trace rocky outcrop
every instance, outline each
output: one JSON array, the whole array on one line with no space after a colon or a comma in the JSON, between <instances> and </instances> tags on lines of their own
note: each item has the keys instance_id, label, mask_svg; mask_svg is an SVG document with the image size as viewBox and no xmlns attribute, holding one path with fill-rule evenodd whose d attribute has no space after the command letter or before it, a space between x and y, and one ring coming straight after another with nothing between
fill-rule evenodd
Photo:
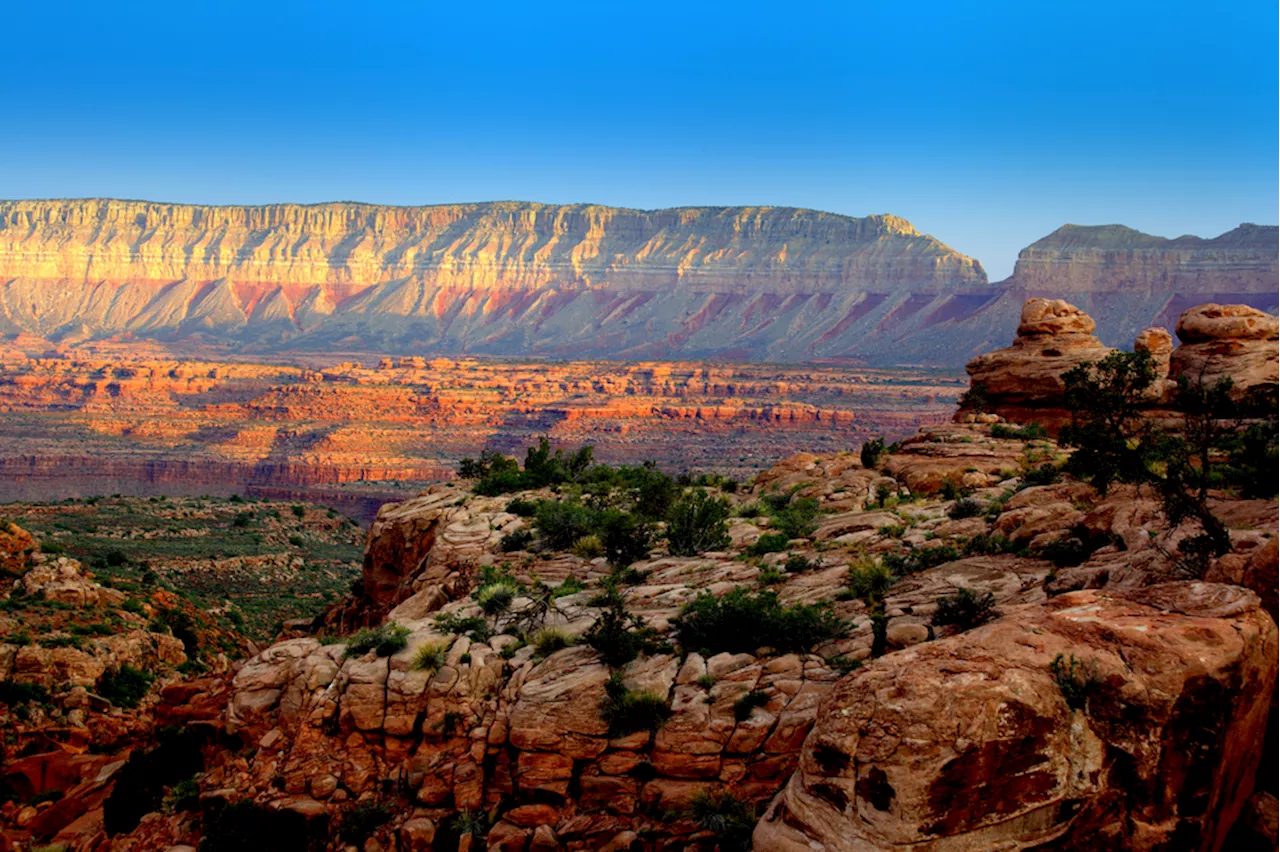
<instances>
[{"instance_id":1,"label":"rocky outcrop","mask_svg":"<svg viewBox=\"0 0 1280 852\"><path fill-rule=\"evenodd\" d=\"M1070 419L1065 407L1064 373L1085 362L1098 362L1112 351L1092 335L1096 324L1084 311L1064 301L1032 298L1026 301L1013 345L975 358L966 367L971 379L971 388L956 417L961 420L975 412L990 412L1016 422L1039 422L1054 431ZM1156 378L1148 394L1153 408L1170 405L1179 377L1211 385L1224 377L1233 380L1233 396L1274 406L1277 384L1277 318L1247 305L1207 305L1187 309L1178 320L1178 334L1182 344L1174 350L1169 333L1157 327L1140 332L1132 349L1149 352L1156 366Z\"/></svg>"},{"instance_id":2,"label":"rocky outcrop","mask_svg":"<svg viewBox=\"0 0 1280 852\"><path fill-rule=\"evenodd\" d=\"M1061 596L1046 605L1014 608L993 625L886 656L836 684L804 749L799 769L755 831L756 849L862 851L893 847L1034 849L1218 849L1249 796L1258 753L1252 747L1264 730L1275 679L1276 627L1248 590L1211 584L1180 583L1154 586L1124 595L1079 592Z\"/></svg>"},{"instance_id":3,"label":"rocky outcrop","mask_svg":"<svg viewBox=\"0 0 1280 852\"><path fill-rule=\"evenodd\" d=\"M1277 361L1280 356L1280 322L1273 316L1246 305L1204 304L1186 311L1179 319L1177 333L1182 344L1171 354L1169 375L1172 381L1181 377L1210 386L1225 378L1233 381L1233 396L1240 398L1253 397L1274 409L1277 384L1280 378Z\"/></svg>"},{"instance_id":4,"label":"rocky outcrop","mask_svg":"<svg viewBox=\"0 0 1280 852\"><path fill-rule=\"evenodd\" d=\"M69 340L126 332L162 339L213 337L268 348L452 352L623 357L717 354L740 359L788 360L848 354L868 335L888 338L959 294L987 288L982 266L891 215L854 218L794 208L682 208L652 211L510 202L409 208L346 203L249 207L208 207L108 200L0 202L0 328Z\"/></svg>"},{"instance_id":5,"label":"rocky outcrop","mask_svg":"<svg viewBox=\"0 0 1280 852\"><path fill-rule=\"evenodd\" d=\"M969 362L966 368L971 378L971 394L966 408L994 412L1009 419L1024 421L1044 418L1061 419L1063 415L1064 373L1083 362L1101 360L1111 350L1094 337L1095 324L1092 318L1076 307L1061 300L1031 298L1024 304L1015 340L1010 347L980 356Z\"/></svg>"}]
</instances>

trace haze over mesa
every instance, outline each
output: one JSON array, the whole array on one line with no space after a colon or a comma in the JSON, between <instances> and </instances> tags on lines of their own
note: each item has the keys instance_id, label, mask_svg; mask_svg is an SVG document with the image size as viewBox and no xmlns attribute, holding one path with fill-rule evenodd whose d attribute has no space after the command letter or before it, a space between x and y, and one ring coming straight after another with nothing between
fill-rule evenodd
<instances>
[{"instance_id":1,"label":"haze over mesa","mask_svg":"<svg viewBox=\"0 0 1280 852\"><path fill-rule=\"evenodd\" d=\"M709 5L647 16L570 2L551 11L500 2L479 20L473 10L390 3L370 12L332 3L254 5L238 2L176 9L153 2L132 3L126 13L76 1L52 13L31 3L7 12L10 63L25 70L0 82L10 132L0 135L0 195L7 198L104 196L218 204L349 199L395 205L521 198L552 203L590 202L646 209L686 205L762 204L811 208L853 215L891 212L982 263L994 282L1010 274L1018 250L1062 225L1122 223L1153 234L1216 236L1243 222L1275 223L1277 100L1274 4L1243 3L1205 13L1189 3L1082 4L1066 15L1020 4L920 4L911 11L816 4L784 16L761 4Z\"/></svg>"}]
</instances>

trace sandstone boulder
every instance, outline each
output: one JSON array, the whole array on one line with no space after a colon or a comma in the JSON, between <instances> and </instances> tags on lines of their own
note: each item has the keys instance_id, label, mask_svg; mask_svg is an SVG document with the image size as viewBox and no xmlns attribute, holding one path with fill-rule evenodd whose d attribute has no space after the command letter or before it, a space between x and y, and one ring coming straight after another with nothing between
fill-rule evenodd
<instances>
[{"instance_id":1,"label":"sandstone boulder","mask_svg":"<svg viewBox=\"0 0 1280 852\"><path fill-rule=\"evenodd\" d=\"M1278 379L1278 342L1280 323L1276 317L1246 305L1227 305L1207 304L1195 307L1183 313L1178 322L1177 333L1182 343L1172 354L1170 364L1170 379L1185 377L1211 385L1223 377L1233 380L1233 395L1240 399L1249 396L1275 397Z\"/></svg>"},{"instance_id":2,"label":"sandstone boulder","mask_svg":"<svg viewBox=\"0 0 1280 852\"><path fill-rule=\"evenodd\" d=\"M828 697L803 750L800 767L755 830L756 849L867 852L884 849L1217 849L1248 798L1276 675L1277 630L1252 593L1239 587L1202 583L1169 583L1114 596L1094 591L1065 594L1044 604L1011 608L1001 620L969 632L888 655L842 679Z\"/></svg>"}]
</instances>

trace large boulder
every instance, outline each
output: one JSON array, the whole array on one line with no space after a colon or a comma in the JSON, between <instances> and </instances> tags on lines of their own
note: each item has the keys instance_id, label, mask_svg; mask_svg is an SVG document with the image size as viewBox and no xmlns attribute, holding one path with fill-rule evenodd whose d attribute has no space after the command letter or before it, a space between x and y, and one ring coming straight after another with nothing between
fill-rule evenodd
<instances>
[{"instance_id":1,"label":"large boulder","mask_svg":"<svg viewBox=\"0 0 1280 852\"><path fill-rule=\"evenodd\" d=\"M1170 379L1185 377L1211 385L1223 377L1233 380L1233 395L1239 398L1254 396L1274 400L1278 381L1278 342L1280 323L1276 317L1246 305L1205 304L1182 313L1177 326L1177 334L1182 343L1172 354L1170 362Z\"/></svg>"},{"instance_id":2,"label":"large boulder","mask_svg":"<svg viewBox=\"0 0 1280 852\"><path fill-rule=\"evenodd\" d=\"M804 746L799 768L755 830L755 849L860 852L885 849L1218 850L1250 794L1276 675L1277 629L1251 591L1223 584L1179 582L1119 593L1084 591L1065 594L1046 603L1010 608L1002 619L971 631L888 655L842 679L828 697Z\"/></svg>"},{"instance_id":3,"label":"large boulder","mask_svg":"<svg viewBox=\"0 0 1280 852\"><path fill-rule=\"evenodd\" d=\"M971 377L971 389L981 389L985 409L1018 421L1039 419L1052 421L1065 419L1062 400L1065 389L1061 374L1085 361L1098 361L1112 351L1093 335L1095 321L1080 309L1062 300L1031 298L1025 303L1015 339L1010 347L979 356L968 363L966 369ZM972 390L968 406L971 410L974 404Z\"/></svg>"}]
</instances>

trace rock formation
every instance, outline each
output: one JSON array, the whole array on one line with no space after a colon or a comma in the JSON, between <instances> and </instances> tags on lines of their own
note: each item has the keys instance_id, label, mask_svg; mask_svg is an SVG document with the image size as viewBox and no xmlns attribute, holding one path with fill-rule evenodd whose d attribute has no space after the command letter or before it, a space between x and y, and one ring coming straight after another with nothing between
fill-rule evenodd
<instances>
[{"instance_id":1,"label":"rock formation","mask_svg":"<svg viewBox=\"0 0 1280 852\"><path fill-rule=\"evenodd\" d=\"M1276 386L1280 378L1277 361L1280 356L1280 324L1276 317L1245 305L1226 305L1206 304L1188 310L1178 319L1177 334L1182 343L1170 356L1169 373L1171 381L1183 377L1209 386L1226 377L1233 382L1233 395L1242 398L1254 396L1274 407Z\"/></svg>"},{"instance_id":2,"label":"rock formation","mask_svg":"<svg viewBox=\"0 0 1280 852\"><path fill-rule=\"evenodd\" d=\"M791 360L847 355L867 336L893 336L973 290L984 291L988 282L981 266L893 216L855 218L791 208L683 208L653 211L508 202L411 208L342 203L309 206L211 207L103 200L0 202L0 331L22 331L62 340L130 333L158 339L215 339L267 349L463 352L509 355L630 357L716 354L737 359Z\"/></svg>"},{"instance_id":3,"label":"rock formation","mask_svg":"<svg viewBox=\"0 0 1280 852\"><path fill-rule=\"evenodd\" d=\"M1064 373L1085 361L1099 361L1111 351L1092 334L1095 329L1095 321L1078 308L1064 301L1032 298L1024 305L1015 340L1010 347L983 355L969 362L966 368L971 377L971 391L967 406L971 410L991 411L1012 420L1061 419L1063 415Z\"/></svg>"},{"instance_id":4,"label":"rock formation","mask_svg":"<svg viewBox=\"0 0 1280 852\"><path fill-rule=\"evenodd\" d=\"M1084 311L1064 301L1033 298L1026 301L1014 343L1009 347L979 356L967 364L972 386L957 415L958 420L976 413L989 412L1017 422L1039 422L1053 430L1067 422L1062 374L1085 362L1098 362L1112 351L1092 335L1096 324ZM1278 318L1246 305L1207 304L1188 309L1179 317L1177 331L1182 344L1174 350L1170 335L1160 327L1140 332L1132 349L1150 352L1156 367L1156 379L1149 393L1153 408L1170 403L1179 377L1212 385L1222 378L1231 378L1235 398L1250 398L1274 407L1278 378Z\"/></svg>"},{"instance_id":5,"label":"rock formation","mask_svg":"<svg viewBox=\"0 0 1280 852\"><path fill-rule=\"evenodd\" d=\"M803 752L798 770L755 832L757 849L865 852L894 847L1016 849L1218 849L1246 803L1275 683L1276 627L1247 589L1209 584L1174 583L1148 587L1122 596L1080 591L1055 598L1049 604L1009 608L997 623L890 655L841 681L827 699Z\"/></svg>"}]
</instances>

